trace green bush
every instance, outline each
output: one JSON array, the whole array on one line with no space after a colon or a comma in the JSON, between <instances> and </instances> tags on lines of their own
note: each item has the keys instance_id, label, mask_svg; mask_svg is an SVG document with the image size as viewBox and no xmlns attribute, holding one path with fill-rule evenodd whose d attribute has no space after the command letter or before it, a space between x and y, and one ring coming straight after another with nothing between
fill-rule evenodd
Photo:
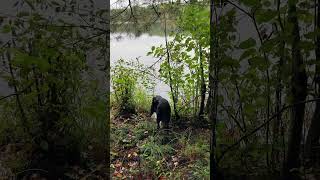
<instances>
[{"instance_id":1,"label":"green bush","mask_svg":"<svg viewBox=\"0 0 320 180\"><path fill-rule=\"evenodd\" d=\"M149 76L150 72L150 68L144 67L142 63L130 61L126 61L120 58L115 65L111 70L112 78L111 77L112 83L113 93L111 101L113 103L112 106L115 107L120 115L130 113L134 113L137 111L144 112L148 112L150 105L151 101L151 97L146 93L155 87L154 82Z\"/></svg>"},{"instance_id":2,"label":"green bush","mask_svg":"<svg viewBox=\"0 0 320 180\"><path fill-rule=\"evenodd\" d=\"M135 112L135 108L134 104L133 97L135 91L136 85L138 79L136 71L132 68L127 66L128 64L122 59L120 59L112 70L112 86L114 90L115 100L116 100L119 111L120 114L127 113L133 113Z\"/></svg>"}]
</instances>

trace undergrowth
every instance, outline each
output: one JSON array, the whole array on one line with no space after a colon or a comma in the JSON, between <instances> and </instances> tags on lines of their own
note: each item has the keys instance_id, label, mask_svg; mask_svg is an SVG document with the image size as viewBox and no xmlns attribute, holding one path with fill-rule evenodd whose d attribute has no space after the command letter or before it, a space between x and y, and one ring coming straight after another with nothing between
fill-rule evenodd
<instances>
[{"instance_id":1,"label":"undergrowth","mask_svg":"<svg viewBox=\"0 0 320 180\"><path fill-rule=\"evenodd\" d=\"M112 119L111 132L111 156L112 160L111 167L111 172L113 173L113 177L122 178L142 177L145 178L158 178L165 177L171 179L181 178L184 177L190 179L205 179L209 177L209 141L207 137L209 136L209 131L204 129L189 129L172 128L169 130L156 130L156 121L144 113L138 113L137 115L127 119L118 118Z\"/></svg>"}]
</instances>

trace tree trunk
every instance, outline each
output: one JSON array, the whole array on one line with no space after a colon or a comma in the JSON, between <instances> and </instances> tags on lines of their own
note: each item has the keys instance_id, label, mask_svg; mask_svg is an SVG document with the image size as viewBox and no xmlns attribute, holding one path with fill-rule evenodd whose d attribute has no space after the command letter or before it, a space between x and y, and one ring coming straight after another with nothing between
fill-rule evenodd
<instances>
[{"instance_id":1,"label":"tree trunk","mask_svg":"<svg viewBox=\"0 0 320 180\"><path fill-rule=\"evenodd\" d=\"M210 0L210 48L209 69L209 100L210 104L208 106L209 110L208 117L211 122L211 130L210 151L210 179L217 179L217 167L215 154L216 142L216 132L217 112L217 92L218 88L217 69L218 69L217 64L219 63L215 62L218 60L217 55L217 49L216 47L217 45L215 33L216 27L214 20L214 0Z\"/></svg>"},{"instance_id":2,"label":"tree trunk","mask_svg":"<svg viewBox=\"0 0 320 180\"><path fill-rule=\"evenodd\" d=\"M173 88L171 72L170 61L170 54L168 45L167 34L166 18L165 16L165 21L164 23L165 27L164 31L165 35L166 51L167 57L167 61L169 68L169 84L172 96L174 112L175 114L176 120L179 120L180 118L177 108L177 104L178 100L176 94L179 91L177 90L179 89L175 88L176 89L176 93L175 93Z\"/></svg>"},{"instance_id":3,"label":"tree trunk","mask_svg":"<svg viewBox=\"0 0 320 180\"><path fill-rule=\"evenodd\" d=\"M304 117L305 109L305 103L298 103L304 101L305 101L307 93L307 77L306 72L304 68L302 68L303 62L302 56L299 47L300 40L299 27L296 11L296 4L294 0L289 0L288 13L288 22L293 25L292 30L292 52L291 50L292 58L292 74L291 83L292 103L296 104L291 111L290 128L288 142L287 156L284 165L283 169L283 173L284 179L299 179L298 175L291 169L299 168L300 164L300 144L302 136L302 129Z\"/></svg>"},{"instance_id":4,"label":"tree trunk","mask_svg":"<svg viewBox=\"0 0 320 180\"><path fill-rule=\"evenodd\" d=\"M312 163L316 162L314 161L313 160L318 160L314 156L316 152L315 149L316 146L319 146L320 130L320 102L318 101L317 100L315 111L312 118L307 137L305 153L306 153L306 158L312 160L311 164ZM315 84L317 93L317 98L320 98L320 67L319 63L317 63L316 65ZM316 29L319 29L320 25L320 0L317 1L316 12ZM316 39L316 61L320 62L320 36L318 35Z\"/></svg>"},{"instance_id":5,"label":"tree trunk","mask_svg":"<svg viewBox=\"0 0 320 180\"><path fill-rule=\"evenodd\" d=\"M198 115L199 121L202 121L203 119L205 104L206 88L205 80L204 75L204 71L202 59L202 50L201 45L199 49L200 54L199 52L200 60L200 68L201 84L201 91L199 92L201 92L200 96L201 94L200 105L199 113Z\"/></svg>"},{"instance_id":6,"label":"tree trunk","mask_svg":"<svg viewBox=\"0 0 320 180\"><path fill-rule=\"evenodd\" d=\"M280 45L280 47L279 51L280 57L278 65L277 76L277 84L275 96L276 96L276 112L277 116L273 123L273 127L272 132L273 130L272 143L272 150L271 154L272 162L272 166L273 170L275 170L280 159L279 158L279 152L280 154L279 147L280 143L279 142L280 126L282 119L282 115L280 112L282 104L282 71L284 60L285 55L284 52L285 43L283 40ZM278 22L280 26L280 30L277 29L277 32L279 36L283 30L284 32L283 28L280 11L280 0L277 1Z\"/></svg>"},{"instance_id":7,"label":"tree trunk","mask_svg":"<svg viewBox=\"0 0 320 180\"><path fill-rule=\"evenodd\" d=\"M282 117L282 115L280 112L282 104L281 100L282 96L282 88L281 71L283 63L283 56L280 58L278 66L277 79L278 80L276 90L276 112L277 116L273 123L272 135L272 148L271 155L273 167L271 168L275 169L279 161L279 139L280 125ZM283 51L284 46L281 43L281 50L279 51Z\"/></svg>"}]
</instances>

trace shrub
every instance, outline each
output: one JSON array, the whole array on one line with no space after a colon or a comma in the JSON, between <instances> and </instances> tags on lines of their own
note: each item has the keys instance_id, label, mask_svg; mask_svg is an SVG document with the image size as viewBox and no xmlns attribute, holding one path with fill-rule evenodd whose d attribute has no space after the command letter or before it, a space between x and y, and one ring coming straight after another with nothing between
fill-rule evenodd
<instances>
[{"instance_id":1,"label":"shrub","mask_svg":"<svg viewBox=\"0 0 320 180\"><path fill-rule=\"evenodd\" d=\"M154 80L153 82L149 75L151 69L148 67L144 67L142 63L130 61L126 61L122 59L119 59L116 64L111 70L112 78L113 97L112 102L115 104L111 104L118 109L119 115L130 113L135 113L137 110L147 112L150 105L150 99L147 94L148 90L154 88Z\"/></svg>"},{"instance_id":2,"label":"shrub","mask_svg":"<svg viewBox=\"0 0 320 180\"><path fill-rule=\"evenodd\" d=\"M127 66L126 67L127 63L122 59L120 59L112 70L112 86L114 90L114 93L117 104L119 109L119 113L121 114L128 113L133 113L135 112L135 108L133 98L134 92L136 87L137 79L137 75L134 69Z\"/></svg>"}]
</instances>

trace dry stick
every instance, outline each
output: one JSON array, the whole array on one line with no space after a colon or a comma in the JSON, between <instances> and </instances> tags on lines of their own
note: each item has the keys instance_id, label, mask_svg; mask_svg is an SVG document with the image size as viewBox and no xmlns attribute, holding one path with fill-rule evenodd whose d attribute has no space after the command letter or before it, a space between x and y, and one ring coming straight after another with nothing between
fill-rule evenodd
<instances>
[{"instance_id":1,"label":"dry stick","mask_svg":"<svg viewBox=\"0 0 320 180\"><path fill-rule=\"evenodd\" d=\"M236 142L228 147L225 151L222 152L220 157L218 158L217 159L217 165L227 152L236 146L243 140L249 137L262 128L274 119L285 110L293 107L300 104L307 103L311 102L320 101L320 98L314 98L316 99L307 100L295 103L284 107L277 113L276 113L273 115L267 120L255 129L243 136Z\"/></svg>"}]
</instances>

